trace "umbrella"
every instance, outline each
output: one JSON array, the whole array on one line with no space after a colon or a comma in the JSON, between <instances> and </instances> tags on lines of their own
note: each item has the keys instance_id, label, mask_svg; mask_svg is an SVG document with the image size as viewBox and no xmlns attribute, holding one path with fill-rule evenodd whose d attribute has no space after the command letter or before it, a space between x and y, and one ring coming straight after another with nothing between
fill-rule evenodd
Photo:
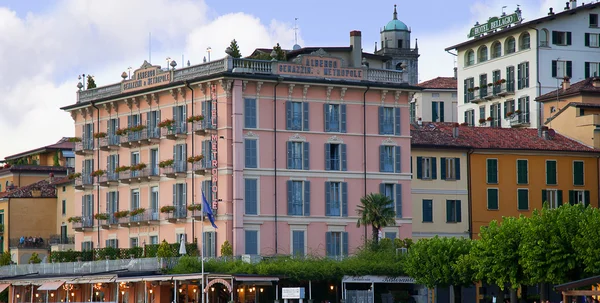
<instances>
[{"instance_id":1,"label":"umbrella","mask_svg":"<svg viewBox=\"0 0 600 303\"><path fill-rule=\"evenodd\" d=\"M179 254L182 255L186 255L187 253L185 245L185 240L183 235L181 236L180 245Z\"/></svg>"}]
</instances>

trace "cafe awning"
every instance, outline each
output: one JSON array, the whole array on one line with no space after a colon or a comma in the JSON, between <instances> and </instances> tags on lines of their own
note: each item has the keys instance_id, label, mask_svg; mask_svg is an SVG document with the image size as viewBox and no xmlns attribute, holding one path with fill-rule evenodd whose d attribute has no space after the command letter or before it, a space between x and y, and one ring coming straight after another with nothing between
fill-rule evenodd
<instances>
[{"instance_id":1,"label":"cafe awning","mask_svg":"<svg viewBox=\"0 0 600 303\"><path fill-rule=\"evenodd\" d=\"M47 282L42 284L37 290L40 291L44 290L49 291L54 291L61 287L64 283L64 281L59 281L57 282Z\"/></svg>"},{"instance_id":2,"label":"cafe awning","mask_svg":"<svg viewBox=\"0 0 600 303\"><path fill-rule=\"evenodd\" d=\"M175 280L179 281L192 280L198 280L202 279L202 274L185 274L181 275L175 275L172 277L174 281Z\"/></svg>"},{"instance_id":3,"label":"cafe awning","mask_svg":"<svg viewBox=\"0 0 600 303\"><path fill-rule=\"evenodd\" d=\"M268 282L279 281L279 277L261 276L234 276L234 279L239 282Z\"/></svg>"},{"instance_id":4,"label":"cafe awning","mask_svg":"<svg viewBox=\"0 0 600 303\"><path fill-rule=\"evenodd\" d=\"M4 290L10 286L10 284L8 283L4 283L6 284L0 284L0 292L4 291Z\"/></svg>"}]
</instances>

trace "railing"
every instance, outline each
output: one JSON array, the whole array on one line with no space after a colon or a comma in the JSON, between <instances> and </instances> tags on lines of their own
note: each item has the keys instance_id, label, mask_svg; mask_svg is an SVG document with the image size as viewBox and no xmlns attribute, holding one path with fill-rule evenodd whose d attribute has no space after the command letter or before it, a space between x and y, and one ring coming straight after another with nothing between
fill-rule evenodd
<instances>
[{"instance_id":1,"label":"railing","mask_svg":"<svg viewBox=\"0 0 600 303\"><path fill-rule=\"evenodd\" d=\"M167 219L183 219L187 217L187 205L179 203L173 203L173 207L176 208L171 212L166 214Z\"/></svg>"},{"instance_id":2,"label":"railing","mask_svg":"<svg viewBox=\"0 0 600 303\"><path fill-rule=\"evenodd\" d=\"M146 130L146 135L145 139L159 139L161 134L161 132L160 128L153 124L148 124Z\"/></svg>"},{"instance_id":3,"label":"railing","mask_svg":"<svg viewBox=\"0 0 600 303\"><path fill-rule=\"evenodd\" d=\"M77 103L86 102L102 98L113 96L121 93L121 83L118 83L105 86L92 89L85 90L77 92Z\"/></svg>"},{"instance_id":4,"label":"railing","mask_svg":"<svg viewBox=\"0 0 600 303\"><path fill-rule=\"evenodd\" d=\"M70 236L64 237L60 235L51 235L48 241L48 243L51 245L64 244L74 244L75 242L75 238L74 236Z\"/></svg>"},{"instance_id":5,"label":"railing","mask_svg":"<svg viewBox=\"0 0 600 303\"><path fill-rule=\"evenodd\" d=\"M75 147L75 151L86 151L93 150L94 148L94 139L92 138L86 138L84 137L81 142L76 142Z\"/></svg>"},{"instance_id":6,"label":"railing","mask_svg":"<svg viewBox=\"0 0 600 303\"><path fill-rule=\"evenodd\" d=\"M204 161L204 159L201 160L193 163L193 170L195 171L207 169L206 165L206 161Z\"/></svg>"},{"instance_id":7,"label":"railing","mask_svg":"<svg viewBox=\"0 0 600 303\"><path fill-rule=\"evenodd\" d=\"M248 72L253 73L269 74L273 73L272 68L273 65L271 61L259 60L249 59L245 59L233 58L233 69L240 68L246 69Z\"/></svg>"},{"instance_id":8,"label":"railing","mask_svg":"<svg viewBox=\"0 0 600 303\"><path fill-rule=\"evenodd\" d=\"M187 122L185 121L176 121L173 125L163 128L163 133L165 136L183 134L187 134Z\"/></svg>"},{"instance_id":9,"label":"railing","mask_svg":"<svg viewBox=\"0 0 600 303\"><path fill-rule=\"evenodd\" d=\"M110 134L106 137L102 138L100 138L99 146L101 147L112 146L118 146L121 140L120 136L112 134Z\"/></svg>"},{"instance_id":10,"label":"railing","mask_svg":"<svg viewBox=\"0 0 600 303\"><path fill-rule=\"evenodd\" d=\"M94 181L94 177L88 174L87 172L83 172L81 176L75 179L75 186L86 186L93 185Z\"/></svg>"},{"instance_id":11,"label":"railing","mask_svg":"<svg viewBox=\"0 0 600 303\"><path fill-rule=\"evenodd\" d=\"M49 239L44 239L40 237L24 237L22 238L9 238L9 247L13 248L30 249L43 249L48 248L49 244Z\"/></svg>"},{"instance_id":12,"label":"railing","mask_svg":"<svg viewBox=\"0 0 600 303\"><path fill-rule=\"evenodd\" d=\"M162 169L164 174L182 173L186 173L187 171L187 167L188 163L184 160L176 160L172 165L165 167Z\"/></svg>"},{"instance_id":13,"label":"railing","mask_svg":"<svg viewBox=\"0 0 600 303\"><path fill-rule=\"evenodd\" d=\"M506 82L501 84L500 94L514 94L515 89L514 88L514 82L510 83Z\"/></svg>"},{"instance_id":14,"label":"railing","mask_svg":"<svg viewBox=\"0 0 600 303\"><path fill-rule=\"evenodd\" d=\"M143 213L135 215L129 217L129 221L133 223L133 222L137 222L154 221L160 220L160 218L158 210L148 209L143 212Z\"/></svg>"},{"instance_id":15,"label":"railing","mask_svg":"<svg viewBox=\"0 0 600 303\"><path fill-rule=\"evenodd\" d=\"M93 222L94 218L91 216L82 216L80 221L78 222L73 222L72 224L73 228L89 228L93 226Z\"/></svg>"},{"instance_id":16,"label":"railing","mask_svg":"<svg viewBox=\"0 0 600 303\"><path fill-rule=\"evenodd\" d=\"M378 82L399 83L404 83L408 81L403 80L403 72L401 71L390 70L380 69L366 69L366 73L365 80L370 81Z\"/></svg>"},{"instance_id":17,"label":"railing","mask_svg":"<svg viewBox=\"0 0 600 303\"><path fill-rule=\"evenodd\" d=\"M510 125L513 126L517 126L527 124L531 123L530 122L530 116L528 112L521 112L523 113L513 114L510 118Z\"/></svg>"},{"instance_id":18,"label":"railing","mask_svg":"<svg viewBox=\"0 0 600 303\"><path fill-rule=\"evenodd\" d=\"M106 173L99 177L99 183L113 182L117 182L119 179L119 173L117 173L113 171L107 171Z\"/></svg>"},{"instance_id":19,"label":"railing","mask_svg":"<svg viewBox=\"0 0 600 303\"><path fill-rule=\"evenodd\" d=\"M194 66L186 68L182 68L174 72L173 77L173 81L179 81L191 79L198 77L225 72L232 69L228 67L228 58L222 58L224 59L214 60L209 62Z\"/></svg>"}]
</instances>

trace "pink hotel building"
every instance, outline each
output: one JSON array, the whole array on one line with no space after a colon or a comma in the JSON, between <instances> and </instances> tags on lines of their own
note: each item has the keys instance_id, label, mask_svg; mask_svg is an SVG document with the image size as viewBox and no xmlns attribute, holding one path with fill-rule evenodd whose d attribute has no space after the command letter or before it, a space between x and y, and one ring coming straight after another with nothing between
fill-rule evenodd
<instances>
[{"instance_id":1,"label":"pink hotel building","mask_svg":"<svg viewBox=\"0 0 600 303\"><path fill-rule=\"evenodd\" d=\"M196 239L206 256L219 256L221 246L226 239L233 245L234 255L310 254L335 257L353 253L370 234L370 229L356 228L356 209L361 197L371 192L381 192L393 198L397 217L397 226L383 230L384 237L411 238L410 161L409 96L419 89L406 84L401 71L385 69L389 56L362 52L360 31L352 31L350 35L350 47L300 48L287 52L287 61L242 59L229 57L197 65L180 68L173 62L166 69L146 62L130 76L123 72L122 82L77 92L77 103L62 108L73 117L77 137L82 140L76 144L76 171L81 174L76 180L75 232L76 248L87 249L109 246L124 248L158 243L164 239L172 244L183 238L189 243ZM203 192L213 208L217 229L200 217Z\"/></svg>"}]
</instances>

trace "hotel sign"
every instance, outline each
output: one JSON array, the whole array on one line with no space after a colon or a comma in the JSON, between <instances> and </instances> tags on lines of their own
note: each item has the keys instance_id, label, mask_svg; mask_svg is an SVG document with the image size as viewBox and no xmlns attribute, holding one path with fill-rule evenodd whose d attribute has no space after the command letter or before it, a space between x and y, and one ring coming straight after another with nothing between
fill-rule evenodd
<instances>
[{"instance_id":1,"label":"hotel sign","mask_svg":"<svg viewBox=\"0 0 600 303\"><path fill-rule=\"evenodd\" d=\"M218 133L215 131L211 136L211 157L212 161L211 165L212 167L211 171L212 189L211 187L212 195L212 208L217 211L218 207L218 199L217 195L218 191L218 160L217 155L218 137ZM217 96L216 85L211 85L211 89L210 93L211 97L211 121L209 121L212 129L217 130Z\"/></svg>"},{"instance_id":2,"label":"hotel sign","mask_svg":"<svg viewBox=\"0 0 600 303\"><path fill-rule=\"evenodd\" d=\"M282 62L277 64L276 70L279 75L286 75L308 77L334 78L338 79L363 80L363 70L359 68L350 68L342 67L341 60L337 58L333 58L317 56L304 56L300 58L301 63L299 64Z\"/></svg>"},{"instance_id":3,"label":"hotel sign","mask_svg":"<svg viewBox=\"0 0 600 303\"><path fill-rule=\"evenodd\" d=\"M520 10L510 15L508 15L497 17L493 17L489 19L487 23L479 25L474 26L470 31L468 37L470 38L484 34L519 22L522 20L520 13Z\"/></svg>"},{"instance_id":4,"label":"hotel sign","mask_svg":"<svg viewBox=\"0 0 600 303\"><path fill-rule=\"evenodd\" d=\"M348 283L390 283L411 284L415 284L415 279L410 277L404 276L398 276L394 277L390 276L379 276L368 275L364 276L344 276L341 282Z\"/></svg>"},{"instance_id":5,"label":"hotel sign","mask_svg":"<svg viewBox=\"0 0 600 303\"><path fill-rule=\"evenodd\" d=\"M131 80L124 80L122 83L122 92L129 92L157 86L169 83L171 82L171 71L164 71L158 66L154 66L144 60L144 64L139 69L135 70Z\"/></svg>"}]
</instances>

